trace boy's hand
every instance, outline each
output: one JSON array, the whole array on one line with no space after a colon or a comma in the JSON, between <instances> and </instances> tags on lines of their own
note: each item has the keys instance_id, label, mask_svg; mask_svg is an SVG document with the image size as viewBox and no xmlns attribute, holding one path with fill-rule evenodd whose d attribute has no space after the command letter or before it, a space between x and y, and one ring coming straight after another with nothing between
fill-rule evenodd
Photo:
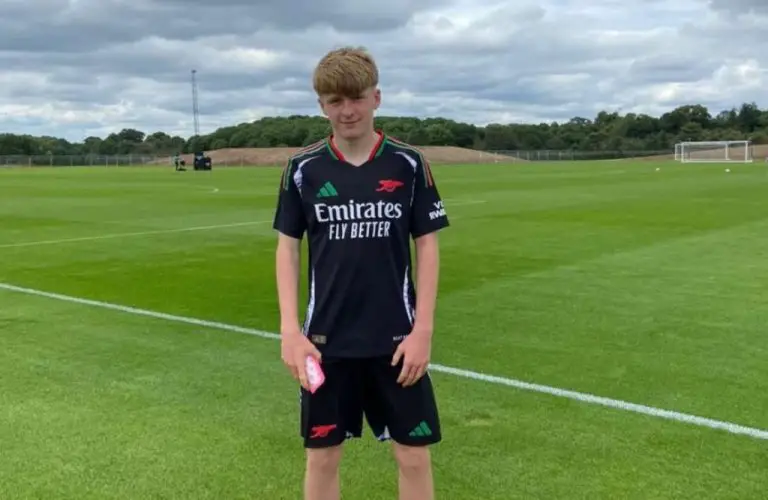
<instances>
[{"instance_id":1,"label":"boy's hand","mask_svg":"<svg viewBox=\"0 0 768 500\"><path fill-rule=\"evenodd\" d=\"M305 364L307 356L313 356L319 363L321 360L321 353L300 330L290 331L281 333L281 357L284 363L288 368L294 378L300 381L301 385L304 389L309 390L310 388Z\"/></svg>"},{"instance_id":2,"label":"boy's hand","mask_svg":"<svg viewBox=\"0 0 768 500\"><path fill-rule=\"evenodd\" d=\"M392 359L392 366L396 366L402 358L403 362L403 366L397 382L405 387L415 384L426 372L429 366L431 351L431 342L432 334L431 330L422 329L415 327L413 331L400 343Z\"/></svg>"}]
</instances>

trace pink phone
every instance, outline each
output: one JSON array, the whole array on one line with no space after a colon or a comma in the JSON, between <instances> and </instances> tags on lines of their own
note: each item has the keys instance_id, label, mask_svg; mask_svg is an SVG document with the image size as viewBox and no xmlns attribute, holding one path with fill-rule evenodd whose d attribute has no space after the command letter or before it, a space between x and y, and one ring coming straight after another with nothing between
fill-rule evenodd
<instances>
[{"instance_id":1,"label":"pink phone","mask_svg":"<svg viewBox=\"0 0 768 500\"><path fill-rule=\"evenodd\" d=\"M325 381L325 376L319 363L313 356L307 356L305 365L310 388L309 387L310 392L314 394L317 390Z\"/></svg>"}]
</instances>

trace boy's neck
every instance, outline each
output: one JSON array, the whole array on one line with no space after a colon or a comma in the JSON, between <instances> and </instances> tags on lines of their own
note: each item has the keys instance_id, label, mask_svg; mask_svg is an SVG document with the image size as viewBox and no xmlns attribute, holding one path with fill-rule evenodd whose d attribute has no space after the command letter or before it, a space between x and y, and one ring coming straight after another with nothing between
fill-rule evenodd
<instances>
[{"instance_id":1,"label":"boy's neck","mask_svg":"<svg viewBox=\"0 0 768 500\"><path fill-rule=\"evenodd\" d=\"M350 141L333 135L332 139L334 147L340 152L347 161L357 164L367 161L373 149L379 141L381 137L381 133L371 129L370 133L358 139Z\"/></svg>"}]
</instances>

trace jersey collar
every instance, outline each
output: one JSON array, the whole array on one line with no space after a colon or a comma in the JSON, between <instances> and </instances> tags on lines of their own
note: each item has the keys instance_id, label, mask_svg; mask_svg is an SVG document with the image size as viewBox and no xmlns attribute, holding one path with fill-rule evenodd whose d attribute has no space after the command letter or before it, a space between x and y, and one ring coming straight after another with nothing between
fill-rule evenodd
<instances>
[{"instance_id":1,"label":"jersey collar","mask_svg":"<svg viewBox=\"0 0 768 500\"><path fill-rule=\"evenodd\" d=\"M386 136L383 131L377 130L376 132L379 138L372 148L367 161L370 161L380 155L386 142ZM333 140L333 133L326 140L329 149L332 155L337 159L341 161L347 161L343 154L336 146Z\"/></svg>"}]
</instances>

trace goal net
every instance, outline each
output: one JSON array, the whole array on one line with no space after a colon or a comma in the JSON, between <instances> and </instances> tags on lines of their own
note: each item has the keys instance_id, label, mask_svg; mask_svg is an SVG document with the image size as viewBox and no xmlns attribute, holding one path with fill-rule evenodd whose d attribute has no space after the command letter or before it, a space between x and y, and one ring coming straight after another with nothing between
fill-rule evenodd
<instances>
[{"instance_id":1,"label":"goal net","mask_svg":"<svg viewBox=\"0 0 768 500\"><path fill-rule=\"evenodd\" d=\"M742 140L738 141L696 141L682 142L675 145L675 160L684 163L751 163L753 159L751 142L747 140Z\"/></svg>"}]
</instances>

